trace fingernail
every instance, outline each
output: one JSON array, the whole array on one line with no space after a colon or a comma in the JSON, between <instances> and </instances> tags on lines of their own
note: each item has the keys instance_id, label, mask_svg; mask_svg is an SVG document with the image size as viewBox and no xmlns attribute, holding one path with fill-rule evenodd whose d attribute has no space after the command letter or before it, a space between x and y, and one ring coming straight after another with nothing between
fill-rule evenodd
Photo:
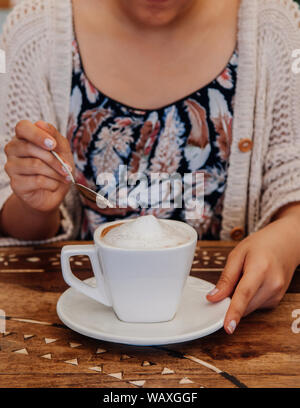
<instances>
[{"instance_id":1,"label":"fingernail","mask_svg":"<svg viewBox=\"0 0 300 408\"><path fill-rule=\"evenodd\" d=\"M211 290L208 294L209 296L213 296L220 291L219 290L216 286L215 288Z\"/></svg>"},{"instance_id":2,"label":"fingernail","mask_svg":"<svg viewBox=\"0 0 300 408\"><path fill-rule=\"evenodd\" d=\"M231 320L227 327L227 328L231 335L234 332L237 325L236 321L235 320Z\"/></svg>"},{"instance_id":3,"label":"fingernail","mask_svg":"<svg viewBox=\"0 0 300 408\"><path fill-rule=\"evenodd\" d=\"M62 171L66 174L68 174L68 173L65 167L63 166L61 166Z\"/></svg>"},{"instance_id":4,"label":"fingernail","mask_svg":"<svg viewBox=\"0 0 300 408\"><path fill-rule=\"evenodd\" d=\"M67 177L66 175L66 179L69 183L69 181L72 181L71 177L68 175Z\"/></svg>"},{"instance_id":5,"label":"fingernail","mask_svg":"<svg viewBox=\"0 0 300 408\"><path fill-rule=\"evenodd\" d=\"M48 138L44 140L44 143L47 148L52 149L55 147L55 142L51 139Z\"/></svg>"}]
</instances>

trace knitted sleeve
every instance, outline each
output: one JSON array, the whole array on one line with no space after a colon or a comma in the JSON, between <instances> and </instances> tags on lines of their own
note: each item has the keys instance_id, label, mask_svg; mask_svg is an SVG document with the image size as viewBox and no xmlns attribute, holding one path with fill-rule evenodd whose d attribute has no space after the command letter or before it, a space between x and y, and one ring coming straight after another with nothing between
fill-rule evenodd
<instances>
[{"instance_id":1,"label":"knitted sleeve","mask_svg":"<svg viewBox=\"0 0 300 408\"><path fill-rule=\"evenodd\" d=\"M48 78L49 74L48 70L49 60L48 50L51 37L49 17L47 13L47 3L42 0L24 0L14 8L6 20L0 40L0 48L5 52L6 60L6 74L0 74L0 210L12 192L9 179L4 169L6 158L4 151L4 147L14 135L16 124L21 120L26 119L32 122L39 120L45 120L57 125ZM63 204L61 208L62 221L59 235L49 240L28 242L0 236L0 246L13 245L23 245L58 241L70 238L73 228L71 219L66 208Z\"/></svg>"},{"instance_id":2,"label":"knitted sleeve","mask_svg":"<svg viewBox=\"0 0 300 408\"><path fill-rule=\"evenodd\" d=\"M294 50L300 48L300 15L299 6L291 0L265 0L264 3L268 5L265 12L262 5L261 18L271 23L264 25L264 31L261 36L261 41L264 41L264 47L259 47L264 51L260 58L262 65L266 67L258 81L265 81L264 92L260 99L264 99L265 111L260 112L260 106L256 107L256 120L265 121L264 129L269 135L268 142L265 146L262 142L258 154L262 155L263 161L260 208L259 210L260 216L255 229L259 229L268 223L280 208L287 204L300 201L300 74L293 69L295 64L293 57ZM273 1L274 7L270 7ZM263 135L255 135L260 136L263 140Z\"/></svg>"}]
</instances>

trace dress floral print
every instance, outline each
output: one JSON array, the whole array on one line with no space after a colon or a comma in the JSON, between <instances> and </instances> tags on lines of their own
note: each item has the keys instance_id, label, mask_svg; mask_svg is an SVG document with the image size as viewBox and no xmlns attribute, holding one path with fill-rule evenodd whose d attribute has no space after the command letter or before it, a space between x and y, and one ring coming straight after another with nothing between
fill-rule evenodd
<instances>
[{"instance_id":1,"label":"dress floral print","mask_svg":"<svg viewBox=\"0 0 300 408\"><path fill-rule=\"evenodd\" d=\"M164 200L170 201L168 190L160 196L160 201L150 205L136 208L128 206L122 210L102 210L87 202L82 200L83 222L80 239L91 239L95 229L102 223L119 219L132 218L142 215L152 214L160 218L169 218L187 222L197 230L199 239L219 239L222 219L222 206L226 184L232 135L232 125L238 61L237 51L235 51L223 72L214 80L207 85L184 98L162 108L150 110L141 110L130 107L107 96L93 86L84 71L77 42L74 37L72 46L73 61L72 85L68 129L68 136L75 162L75 177L77 181L96 191L100 190L98 180L99 174L110 173L114 175L117 182L116 188L119 199L130 196L136 187L128 190L122 182L122 169L126 169L130 177L142 173L150 178L151 174L165 173L169 174L204 173L204 209L191 209L183 202L182 208L163 205ZM141 198L148 191L149 183L144 190L141 182L138 186ZM154 190L157 186L151 185Z\"/></svg>"}]
</instances>

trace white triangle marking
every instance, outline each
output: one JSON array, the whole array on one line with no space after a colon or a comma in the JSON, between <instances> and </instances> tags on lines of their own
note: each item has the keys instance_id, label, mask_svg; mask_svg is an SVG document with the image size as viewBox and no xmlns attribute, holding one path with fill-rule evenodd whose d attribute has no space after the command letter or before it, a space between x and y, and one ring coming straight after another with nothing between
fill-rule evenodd
<instances>
[{"instance_id":1,"label":"white triangle marking","mask_svg":"<svg viewBox=\"0 0 300 408\"><path fill-rule=\"evenodd\" d=\"M32 334L24 334L23 337L24 335L24 340L30 339L31 338L35 336Z\"/></svg>"},{"instance_id":2,"label":"white triangle marking","mask_svg":"<svg viewBox=\"0 0 300 408\"><path fill-rule=\"evenodd\" d=\"M99 348L98 348L96 352L96 354L98 354L105 353L107 350Z\"/></svg>"},{"instance_id":3,"label":"white triangle marking","mask_svg":"<svg viewBox=\"0 0 300 408\"><path fill-rule=\"evenodd\" d=\"M48 344L52 343L57 341L59 339L45 338L45 343Z\"/></svg>"},{"instance_id":4,"label":"white triangle marking","mask_svg":"<svg viewBox=\"0 0 300 408\"><path fill-rule=\"evenodd\" d=\"M71 348L73 348L80 347L82 344L70 342L71 343L69 343Z\"/></svg>"},{"instance_id":5,"label":"white triangle marking","mask_svg":"<svg viewBox=\"0 0 300 408\"><path fill-rule=\"evenodd\" d=\"M14 353L22 354L27 355L28 355L28 353L26 349L27 348L25 348L18 350L14 351Z\"/></svg>"},{"instance_id":6,"label":"white triangle marking","mask_svg":"<svg viewBox=\"0 0 300 408\"><path fill-rule=\"evenodd\" d=\"M75 359L65 361L65 363L67 363L73 365L78 365L78 361L76 357Z\"/></svg>"},{"instance_id":7,"label":"white triangle marking","mask_svg":"<svg viewBox=\"0 0 300 408\"><path fill-rule=\"evenodd\" d=\"M179 384L186 384L195 383L189 379L190 378L185 377L183 378L179 381Z\"/></svg>"},{"instance_id":8,"label":"white triangle marking","mask_svg":"<svg viewBox=\"0 0 300 408\"><path fill-rule=\"evenodd\" d=\"M174 374L174 371L166 367L165 367L161 373L162 375L169 374Z\"/></svg>"},{"instance_id":9,"label":"white triangle marking","mask_svg":"<svg viewBox=\"0 0 300 408\"><path fill-rule=\"evenodd\" d=\"M123 376L122 372L118 372L120 373L114 373L108 374L108 375L118 379L122 380L122 376Z\"/></svg>"},{"instance_id":10,"label":"white triangle marking","mask_svg":"<svg viewBox=\"0 0 300 408\"><path fill-rule=\"evenodd\" d=\"M102 370L101 366L96 366L94 367L89 367L89 369L97 372L102 372Z\"/></svg>"},{"instance_id":11,"label":"white triangle marking","mask_svg":"<svg viewBox=\"0 0 300 408\"><path fill-rule=\"evenodd\" d=\"M130 381L128 382L134 385L141 387L145 384L146 381L144 380L141 380L137 381Z\"/></svg>"},{"instance_id":12,"label":"white triangle marking","mask_svg":"<svg viewBox=\"0 0 300 408\"><path fill-rule=\"evenodd\" d=\"M44 354L46 355L40 356L43 358L51 360L50 359L52 358L50 353L48 354Z\"/></svg>"}]
</instances>

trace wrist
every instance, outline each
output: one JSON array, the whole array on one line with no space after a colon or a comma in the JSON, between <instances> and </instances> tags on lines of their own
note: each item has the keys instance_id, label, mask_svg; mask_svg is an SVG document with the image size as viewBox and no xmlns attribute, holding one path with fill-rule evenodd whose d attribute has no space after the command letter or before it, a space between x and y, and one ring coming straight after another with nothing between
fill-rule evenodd
<instances>
[{"instance_id":1,"label":"wrist","mask_svg":"<svg viewBox=\"0 0 300 408\"><path fill-rule=\"evenodd\" d=\"M28 217L33 220L36 224L40 224L45 234L45 239L50 238L56 235L59 229L60 225L61 216L59 206L49 211L43 211L30 207L27 203L20 200L23 207Z\"/></svg>"},{"instance_id":2,"label":"wrist","mask_svg":"<svg viewBox=\"0 0 300 408\"><path fill-rule=\"evenodd\" d=\"M289 259L292 263L292 267L296 268L300 263L300 223L299 214L288 212L290 213L283 214L274 221L274 224L277 224L280 228L279 232L280 236L283 241L283 245L287 244L287 250L290 252Z\"/></svg>"},{"instance_id":3,"label":"wrist","mask_svg":"<svg viewBox=\"0 0 300 408\"><path fill-rule=\"evenodd\" d=\"M23 208L29 216L33 217L37 219L50 219L54 218L60 213L59 206L58 206L53 209L45 211L34 208L29 205L24 201L18 197L16 195L14 200L18 201L18 205L23 207Z\"/></svg>"},{"instance_id":4,"label":"wrist","mask_svg":"<svg viewBox=\"0 0 300 408\"><path fill-rule=\"evenodd\" d=\"M27 204L14 194L12 194L2 208L0 222L1 232L3 235L12 237L17 239L31 241L48 239L54 237L59 230L60 224L60 212L58 207L50 211L45 212L34 209L27 205Z\"/></svg>"}]
</instances>

